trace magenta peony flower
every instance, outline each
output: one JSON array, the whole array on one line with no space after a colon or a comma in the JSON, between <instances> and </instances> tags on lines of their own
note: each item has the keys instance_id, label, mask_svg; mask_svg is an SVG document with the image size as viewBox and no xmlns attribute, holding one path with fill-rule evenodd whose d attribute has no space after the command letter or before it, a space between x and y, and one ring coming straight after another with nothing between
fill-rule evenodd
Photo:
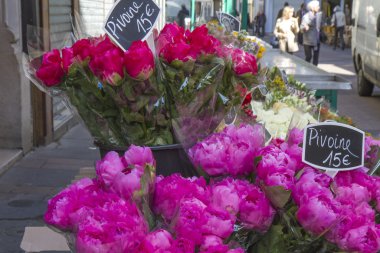
<instances>
[{"instance_id":1,"label":"magenta peony flower","mask_svg":"<svg viewBox=\"0 0 380 253\"><path fill-rule=\"evenodd\" d=\"M258 71L258 67L257 65L256 58L252 55L238 48L234 48L232 51L231 56L233 64L233 69L236 74L239 75L249 74L256 75Z\"/></svg>"},{"instance_id":2,"label":"magenta peony flower","mask_svg":"<svg viewBox=\"0 0 380 253\"><path fill-rule=\"evenodd\" d=\"M200 247L200 251L203 252L227 252L229 249L228 245L224 245L222 238L219 237L214 235L208 235L204 237L202 243Z\"/></svg>"},{"instance_id":3,"label":"magenta peony flower","mask_svg":"<svg viewBox=\"0 0 380 253\"><path fill-rule=\"evenodd\" d=\"M153 202L153 209L156 214L162 215L164 219L168 222L170 222L175 214L178 205L183 198L190 198L194 197L200 200L207 205L210 195L207 187L206 182L204 178L193 178L193 179L181 177L179 174L174 174L167 177L157 177L156 180L155 190Z\"/></svg>"},{"instance_id":4,"label":"magenta peony flower","mask_svg":"<svg viewBox=\"0 0 380 253\"><path fill-rule=\"evenodd\" d=\"M304 201L302 200L306 200L314 196L324 195L331 199L334 197L330 189L330 186L332 182L332 178L325 174L326 173L321 173L314 169L310 167L306 167L304 171L299 179L296 184L292 192L292 196L296 204L298 205Z\"/></svg>"},{"instance_id":5,"label":"magenta peony flower","mask_svg":"<svg viewBox=\"0 0 380 253\"><path fill-rule=\"evenodd\" d=\"M237 215L239 212L239 208L242 196L239 194L241 193L237 188L237 184L241 189L245 185L245 181L241 180L236 181L229 177L217 183L212 183L210 186L211 197L210 206L217 210L224 210L233 215Z\"/></svg>"},{"instance_id":6,"label":"magenta peony flower","mask_svg":"<svg viewBox=\"0 0 380 253\"><path fill-rule=\"evenodd\" d=\"M213 134L201 142L192 147L188 152L191 159L195 166L201 167L208 175L213 176L225 175L228 174L227 160L229 151L228 148L230 144L233 144L232 140L229 136L222 134ZM229 145L225 145L228 143Z\"/></svg>"},{"instance_id":7,"label":"magenta peony flower","mask_svg":"<svg viewBox=\"0 0 380 253\"><path fill-rule=\"evenodd\" d=\"M150 165L154 167L156 166L156 162L153 156L153 154L150 148L146 147L141 147L133 145L131 145L129 149L125 152L124 156L124 160L126 167L135 168L144 171L145 165Z\"/></svg>"},{"instance_id":8,"label":"magenta peony flower","mask_svg":"<svg viewBox=\"0 0 380 253\"><path fill-rule=\"evenodd\" d=\"M303 130L296 128L294 128L290 130L288 136L287 143L292 146L293 145L298 145L302 143L303 142L304 132Z\"/></svg>"},{"instance_id":9,"label":"magenta peony flower","mask_svg":"<svg viewBox=\"0 0 380 253\"><path fill-rule=\"evenodd\" d=\"M202 233L204 234L215 235L221 238L225 239L229 237L232 233L234 229L234 225L236 220L236 217L228 213L227 211L223 210L217 210L213 208L209 207L208 206L204 214L206 220L205 224L202 225Z\"/></svg>"},{"instance_id":10,"label":"magenta peony flower","mask_svg":"<svg viewBox=\"0 0 380 253\"><path fill-rule=\"evenodd\" d=\"M74 57L81 61L84 61L91 57L92 53L92 44L90 40L88 39L82 39L75 42L72 47Z\"/></svg>"},{"instance_id":11,"label":"magenta peony flower","mask_svg":"<svg viewBox=\"0 0 380 253\"><path fill-rule=\"evenodd\" d=\"M111 200L101 207L97 207L92 209L91 215L87 215L84 220L82 220L78 227L76 246L77 252L103 252L102 250L107 250L105 252L134 252L144 238L148 231L148 227L142 215L140 214L136 205L125 201L121 200L113 203Z\"/></svg>"},{"instance_id":12,"label":"magenta peony flower","mask_svg":"<svg viewBox=\"0 0 380 253\"><path fill-rule=\"evenodd\" d=\"M164 26L156 40L156 47L157 53L158 51L161 56L161 52L164 47L168 44L173 43L184 42L186 41L185 30L180 26L179 26L175 23L169 23Z\"/></svg>"},{"instance_id":13,"label":"magenta peony flower","mask_svg":"<svg viewBox=\"0 0 380 253\"><path fill-rule=\"evenodd\" d=\"M342 239L338 242L338 246L342 249L346 251L352 252L369 253L374 253L379 252L380 248L380 227L377 225L371 224L373 225L364 225L347 231Z\"/></svg>"},{"instance_id":14,"label":"magenta peony flower","mask_svg":"<svg viewBox=\"0 0 380 253\"><path fill-rule=\"evenodd\" d=\"M303 228L315 235L319 235L324 232L328 229L330 229L338 222L340 213L340 204L335 200L330 198L325 195L317 195L304 200L300 205L298 210L296 214L297 219Z\"/></svg>"},{"instance_id":15,"label":"magenta peony flower","mask_svg":"<svg viewBox=\"0 0 380 253\"><path fill-rule=\"evenodd\" d=\"M236 176L241 175L246 175L253 171L253 163L256 152L260 146L262 146L264 142L264 136L262 127L258 126L251 126L242 124L240 127L231 126L226 128L222 133L213 134L197 144L189 150L189 155L194 164L200 167L211 176L230 175Z\"/></svg>"},{"instance_id":16,"label":"magenta peony flower","mask_svg":"<svg viewBox=\"0 0 380 253\"><path fill-rule=\"evenodd\" d=\"M193 62L196 58L196 53L192 51L192 49L190 45L184 42L180 42L176 43L171 43L166 45L161 51L160 56L168 62L169 64L176 60L183 62L186 62L192 60Z\"/></svg>"},{"instance_id":17,"label":"magenta peony flower","mask_svg":"<svg viewBox=\"0 0 380 253\"><path fill-rule=\"evenodd\" d=\"M112 183L111 191L116 193L121 197L126 200L130 200L134 196L134 192L139 191L141 188L141 178L143 174L143 171L138 169L124 169L123 171L119 172L116 175Z\"/></svg>"},{"instance_id":18,"label":"magenta peony flower","mask_svg":"<svg viewBox=\"0 0 380 253\"><path fill-rule=\"evenodd\" d=\"M206 217L203 215L207 207L203 202L195 198L186 198L181 201L178 207L177 213L172 222L170 226L173 230L177 238L178 237L183 237L189 239L193 241L195 245L200 245L202 242L202 225L206 223Z\"/></svg>"},{"instance_id":19,"label":"magenta peony flower","mask_svg":"<svg viewBox=\"0 0 380 253\"><path fill-rule=\"evenodd\" d=\"M170 233L163 229L161 229L156 231L149 233L141 243L136 251L136 253L165 253L173 252L169 249L171 249L173 241L174 241Z\"/></svg>"},{"instance_id":20,"label":"magenta peony flower","mask_svg":"<svg viewBox=\"0 0 380 253\"><path fill-rule=\"evenodd\" d=\"M271 225L274 218L275 212L271 205L269 200L267 199L265 195L257 186L250 184L249 186L241 196L242 198L239 209L240 209L239 217L244 227L262 232L267 231Z\"/></svg>"},{"instance_id":21,"label":"magenta peony flower","mask_svg":"<svg viewBox=\"0 0 380 253\"><path fill-rule=\"evenodd\" d=\"M375 198L374 197L376 191L375 184L375 178L367 174L367 169L365 168L360 168L358 169L349 171L345 171L339 172L335 178L334 179L334 186L337 187L345 186L349 187L353 184L356 184L368 189L371 194L371 198Z\"/></svg>"},{"instance_id":22,"label":"magenta peony flower","mask_svg":"<svg viewBox=\"0 0 380 253\"><path fill-rule=\"evenodd\" d=\"M153 54L148 45L146 41L142 42L143 41L136 41L131 44L128 50L124 54L124 64L128 75L134 78L141 80L145 80L149 78L152 74L155 66Z\"/></svg>"},{"instance_id":23,"label":"magenta peony flower","mask_svg":"<svg viewBox=\"0 0 380 253\"><path fill-rule=\"evenodd\" d=\"M258 176L257 180L260 182L261 181L268 186L281 186L288 190L292 190L294 186L295 180L294 176L295 174L295 164L287 154L277 147L273 145L269 145L259 150L258 155L262 157L259 163L256 167L257 176Z\"/></svg>"},{"instance_id":24,"label":"magenta peony flower","mask_svg":"<svg viewBox=\"0 0 380 253\"><path fill-rule=\"evenodd\" d=\"M221 44L219 40L218 40L214 37L208 34L208 30L205 24L201 26L197 27L191 32L192 33L188 36L188 40L191 46L193 51L197 54L195 55L204 54L215 54L218 50Z\"/></svg>"},{"instance_id":25,"label":"magenta peony flower","mask_svg":"<svg viewBox=\"0 0 380 253\"><path fill-rule=\"evenodd\" d=\"M82 203L82 197L89 194L96 186L92 179L85 178L70 186L59 193L48 201L48 205L47 210L44 216L45 222L58 228L64 230L71 230L75 227L71 220L71 216L79 209L87 203Z\"/></svg>"},{"instance_id":26,"label":"magenta peony flower","mask_svg":"<svg viewBox=\"0 0 380 253\"><path fill-rule=\"evenodd\" d=\"M188 253L194 253L195 251L195 246L193 241L182 237L181 238L177 238L172 244L171 251L169 252L177 253L175 252Z\"/></svg>"},{"instance_id":27,"label":"magenta peony flower","mask_svg":"<svg viewBox=\"0 0 380 253\"><path fill-rule=\"evenodd\" d=\"M119 172L123 171L125 167L121 159L117 153L113 151L108 153L107 153L104 158L96 163L96 173L99 181L107 188L111 187L114 180L116 176Z\"/></svg>"},{"instance_id":28,"label":"magenta peony flower","mask_svg":"<svg viewBox=\"0 0 380 253\"><path fill-rule=\"evenodd\" d=\"M326 236L329 241L339 244L341 240L345 237L345 235L349 230L358 228L364 225L370 225L375 224L375 212L368 203L363 202L357 206L342 206L340 215L340 219L332 228Z\"/></svg>"},{"instance_id":29,"label":"magenta peony flower","mask_svg":"<svg viewBox=\"0 0 380 253\"><path fill-rule=\"evenodd\" d=\"M233 125L227 126L223 131L226 135L239 142L243 141L248 144L251 149L255 149L256 150L263 146L265 142L265 134L263 126L258 124L254 125L244 124L242 124L238 127L237 127Z\"/></svg>"},{"instance_id":30,"label":"magenta peony flower","mask_svg":"<svg viewBox=\"0 0 380 253\"><path fill-rule=\"evenodd\" d=\"M371 194L368 189L360 185L354 183L349 187L341 186L343 187L337 187L335 190L336 196L336 200L340 202L341 204L346 205L352 205L356 206L362 203L363 202L369 203L371 199Z\"/></svg>"},{"instance_id":31,"label":"magenta peony flower","mask_svg":"<svg viewBox=\"0 0 380 253\"><path fill-rule=\"evenodd\" d=\"M36 71L36 75L45 85L49 87L54 86L61 83L62 79L64 76L64 71L62 67L62 61L59 50L55 49L50 52L46 53L43 55L41 67Z\"/></svg>"},{"instance_id":32,"label":"magenta peony flower","mask_svg":"<svg viewBox=\"0 0 380 253\"><path fill-rule=\"evenodd\" d=\"M74 62L74 58L73 49L71 48L65 48L63 49L62 50L62 62L63 68L66 74L68 71L70 67Z\"/></svg>"}]
</instances>

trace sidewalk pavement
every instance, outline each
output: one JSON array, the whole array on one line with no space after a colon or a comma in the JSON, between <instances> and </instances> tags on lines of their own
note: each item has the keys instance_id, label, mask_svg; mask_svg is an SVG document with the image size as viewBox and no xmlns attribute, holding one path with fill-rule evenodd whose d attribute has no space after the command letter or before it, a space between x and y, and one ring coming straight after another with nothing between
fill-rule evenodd
<instances>
[{"instance_id":1,"label":"sidewalk pavement","mask_svg":"<svg viewBox=\"0 0 380 253\"><path fill-rule=\"evenodd\" d=\"M73 128L59 141L51 144L45 147L38 148L28 154L3 174L0 179L0 253L6 253L23 252L20 248L20 243L26 226L43 226L44 223L42 218L47 206L47 200L57 193L63 188L68 185L80 174L87 173L94 174L94 163L99 157L99 151L93 147L92 139L83 126L78 125Z\"/></svg>"},{"instance_id":2,"label":"sidewalk pavement","mask_svg":"<svg viewBox=\"0 0 380 253\"><path fill-rule=\"evenodd\" d=\"M0 176L0 253L7 253L22 252L19 246L26 226L44 226L42 218L47 206L47 200L73 181L76 177L80 177L84 174L94 175L94 163L99 157L99 152L93 146L91 137L82 125L78 125L72 129L59 141L45 147L38 148L24 157L11 168ZM372 97L368 98L359 97L356 93L356 78L352 63L350 49L344 51L338 50L334 51L328 46L322 45L320 57L320 67L329 72L343 75L347 79L353 82L353 91L338 92L338 108L341 113L352 117L361 129L375 133L380 134L380 117L378 111L380 107L380 93L378 88ZM296 56L303 57L302 46Z\"/></svg>"}]
</instances>

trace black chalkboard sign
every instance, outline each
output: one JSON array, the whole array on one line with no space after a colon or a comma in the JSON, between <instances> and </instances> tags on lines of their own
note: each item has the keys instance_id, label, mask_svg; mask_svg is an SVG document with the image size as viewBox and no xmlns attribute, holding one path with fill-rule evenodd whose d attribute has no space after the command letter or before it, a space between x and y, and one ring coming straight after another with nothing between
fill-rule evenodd
<instances>
[{"instance_id":1,"label":"black chalkboard sign","mask_svg":"<svg viewBox=\"0 0 380 253\"><path fill-rule=\"evenodd\" d=\"M129 48L133 41L144 40L149 36L158 18L160 10L153 0L120 0L115 3L108 16L104 28L106 32L119 46L125 50Z\"/></svg>"},{"instance_id":2,"label":"black chalkboard sign","mask_svg":"<svg viewBox=\"0 0 380 253\"><path fill-rule=\"evenodd\" d=\"M334 122L326 122L307 126L304 131L303 154L303 162L313 167L320 169L331 171L342 171L355 169L364 166L364 148L365 136L364 132L348 125Z\"/></svg>"},{"instance_id":3,"label":"black chalkboard sign","mask_svg":"<svg viewBox=\"0 0 380 253\"><path fill-rule=\"evenodd\" d=\"M227 13L221 12L217 13L217 14L220 24L225 27L225 28L228 32L237 31L239 32L240 30L240 26L241 24L239 20L233 16Z\"/></svg>"}]
</instances>

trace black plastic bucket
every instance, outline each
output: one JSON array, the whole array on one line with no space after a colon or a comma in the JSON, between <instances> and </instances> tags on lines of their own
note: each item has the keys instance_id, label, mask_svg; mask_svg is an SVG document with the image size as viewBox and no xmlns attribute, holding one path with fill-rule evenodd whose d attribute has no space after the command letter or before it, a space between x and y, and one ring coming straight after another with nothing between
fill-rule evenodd
<instances>
[{"instance_id":1,"label":"black plastic bucket","mask_svg":"<svg viewBox=\"0 0 380 253\"><path fill-rule=\"evenodd\" d=\"M166 145L150 147L154 156L157 166L156 171L157 175L161 175L168 176L175 173L179 173L185 177L199 176L195 169L182 146L183 145L177 144L173 144L171 145ZM108 152L113 151L118 153L123 156L128 147L107 147L100 145L98 145L102 159Z\"/></svg>"}]
</instances>

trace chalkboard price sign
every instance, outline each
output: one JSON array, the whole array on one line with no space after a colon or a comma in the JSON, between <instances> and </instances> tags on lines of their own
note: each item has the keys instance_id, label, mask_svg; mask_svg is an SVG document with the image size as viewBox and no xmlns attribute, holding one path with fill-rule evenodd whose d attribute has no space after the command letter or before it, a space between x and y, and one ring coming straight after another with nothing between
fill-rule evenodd
<instances>
[{"instance_id":1,"label":"chalkboard price sign","mask_svg":"<svg viewBox=\"0 0 380 253\"><path fill-rule=\"evenodd\" d=\"M307 126L304 131L303 154L303 162L313 167L329 171L339 171L352 170L364 166L364 150L365 136L364 132L348 125L332 122L326 122Z\"/></svg>"},{"instance_id":2,"label":"chalkboard price sign","mask_svg":"<svg viewBox=\"0 0 380 253\"><path fill-rule=\"evenodd\" d=\"M133 41L144 40L149 36L157 20L160 10L153 0L120 0L115 3L106 20L104 27L106 32L119 46L125 50L129 48Z\"/></svg>"},{"instance_id":3,"label":"chalkboard price sign","mask_svg":"<svg viewBox=\"0 0 380 253\"><path fill-rule=\"evenodd\" d=\"M241 24L239 20L233 16L227 13L219 12L217 15L219 19L220 24L223 25L228 32L237 31L239 32L240 30L240 26Z\"/></svg>"}]
</instances>

